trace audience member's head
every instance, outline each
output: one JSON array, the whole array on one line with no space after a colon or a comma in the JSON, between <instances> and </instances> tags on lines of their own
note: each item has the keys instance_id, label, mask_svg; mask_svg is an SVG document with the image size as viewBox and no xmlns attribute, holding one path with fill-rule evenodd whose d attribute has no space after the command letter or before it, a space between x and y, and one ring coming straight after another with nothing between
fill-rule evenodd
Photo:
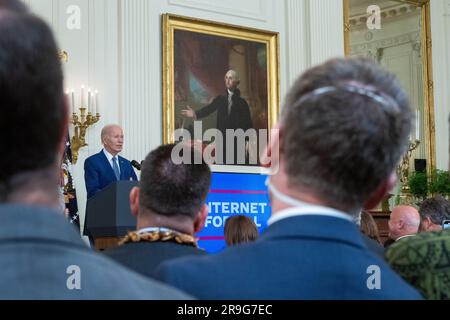
<instances>
[{"instance_id":1,"label":"audience member's head","mask_svg":"<svg viewBox=\"0 0 450 320\"><path fill-rule=\"evenodd\" d=\"M211 174L209 167L205 162L188 164L175 164L172 158L172 151L175 145L170 144L160 146L148 154L142 165L141 178L139 186L133 189L130 194L131 207L133 214L137 215L137 228L154 227L166 227L191 235L201 230L207 217L208 211L205 201L210 185ZM194 148L187 148L191 153L192 160L199 151Z\"/></svg>"},{"instance_id":2,"label":"audience member's head","mask_svg":"<svg viewBox=\"0 0 450 320\"><path fill-rule=\"evenodd\" d=\"M50 29L42 20L34 16L22 14L25 10L20 3L13 1L1 1L0 6L0 132L4 139L3 146L4 151L0 159L0 202L14 202L31 203L54 207L58 207L58 195L56 187L58 185L59 173L58 165L64 149L64 137L67 127L66 111L63 90L63 77L56 44ZM6 4L6 10L2 9L2 4Z\"/></svg>"},{"instance_id":3,"label":"audience member's head","mask_svg":"<svg viewBox=\"0 0 450 320\"><path fill-rule=\"evenodd\" d=\"M360 229L363 234L381 244L381 240L380 240L378 227L374 219L370 213L366 211L362 211L361 216L360 225Z\"/></svg>"},{"instance_id":4,"label":"audience member's head","mask_svg":"<svg viewBox=\"0 0 450 320\"><path fill-rule=\"evenodd\" d=\"M439 195L432 198L427 199L422 202L419 208L420 218L421 218L420 227L420 232L437 231L442 230L442 225L445 220L450 220L450 203L446 199Z\"/></svg>"},{"instance_id":5,"label":"audience member's head","mask_svg":"<svg viewBox=\"0 0 450 320\"><path fill-rule=\"evenodd\" d=\"M225 223L224 230L224 237L227 245L231 246L244 243L251 242L257 239L259 234L257 227L253 220L249 217L242 215L234 216L227 219Z\"/></svg>"},{"instance_id":6,"label":"audience member's head","mask_svg":"<svg viewBox=\"0 0 450 320\"><path fill-rule=\"evenodd\" d=\"M391 213L390 218L388 222L389 228L389 237L394 240L397 240L402 237L417 234L420 223L420 216L418 211L414 207L405 205L401 205L394 208Z\"/></svg>"},{"instance_id":7,"label":"audience member's head","mask_svg":"<svg viewBox=\"0 0 450 320\"><path fill-rule=\"evenodd\" d=\"M272 191L274 186L281 192L311 202L317 202L356 215L360 212L362 207L369 209L375 206L395 184L395 168L406 147L411 127L411 113L407 96L396 77L369 60L361 58L352 59L334 59L313 68L304 73L294 85L287 97L285 106L282 111L279 140L272 139L270 154L279 150L280 158L279 166L281 174L271 177ZM271 163L275 168L278 163Z\"/></svg>"},{"instance_id":8,"label":"audience member's head","mask_svg":"<svg viewBox=\"0 0 450 320\"><path fill-rule=\"evenodd\" d=\"M0 10L8 10L13 11L16 13L28 13L28 9L26 5L22 1L16 0L0 0Z\"/></svg>"}]
</instances>

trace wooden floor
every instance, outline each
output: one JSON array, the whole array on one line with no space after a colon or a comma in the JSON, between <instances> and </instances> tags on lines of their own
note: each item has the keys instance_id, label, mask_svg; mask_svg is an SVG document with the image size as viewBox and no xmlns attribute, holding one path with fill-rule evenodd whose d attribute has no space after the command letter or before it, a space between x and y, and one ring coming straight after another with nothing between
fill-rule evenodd
<instances>
[{"instance_id":1,"label":"wooden floor","mask_svg":"<svg viewBox=\"0 0 450 320\"><path fill-rule=\"evenodd\" d=\"M99 251L102 251L109 248L115 247L117 246L120 239L119 238L111 237L107 237L103 238L99 238L95 239L95 249Z\"/></svg>"}]
</instances>

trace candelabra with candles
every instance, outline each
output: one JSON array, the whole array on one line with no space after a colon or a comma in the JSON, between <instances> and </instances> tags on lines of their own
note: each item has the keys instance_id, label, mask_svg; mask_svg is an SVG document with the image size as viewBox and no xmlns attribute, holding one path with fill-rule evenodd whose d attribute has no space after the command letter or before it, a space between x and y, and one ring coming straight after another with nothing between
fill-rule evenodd
<instances>
[{"instance_id":1,"label":"candelabra with candles","mask_svg":"<svg viewBox=\"0 0 450 320\"><path fill-rule=\"evenodd\" d=\"M417 149L420 144L421 122L422 124L421 111L418 109L416 109L415 122L415 139L410 136L408 148L402 158L400 163L397 168L397 175L400 181L400 187L401 187L399 196L402 204L413 204L414 198L412 194L409 186L410 164L411 159L413 151Z\"/></svg>"},{"instance_id":2,"label":"candelabra with candles","mask_svg":"<svg viewBox=\"0 0 450 320\"><path fill-rule=\"evenodd\" d=\"M74 164L77 162L79 151L82 147L87 146L85 139L87 129L100 120L100 113L98 99L98 91L92 91L88 88L87 95L87 106L85 102L85 89L83 85L81 88L81 97L79 110L79 114L75 107L75 92L73 89L65 94L70 95L71 111L70 123L74 126L74 135L71 139L72 160Z\"/></svg>"},{"instance_id":3,"label":"candelabra with candles","mask_svg":"<svg viewBox=\"0 0 450 320\"><path fill-rule=\"evenodd\" d=\"M397 174L400 180L401 186L401 193L400 198L402 204L410 204L414 201L410 191L409 182L410 161L413 151L419 146L420 142L417 138L415 141L410 141L407 152L403 156L401 162L397 168Z\"/></svg>"}]
</instances>

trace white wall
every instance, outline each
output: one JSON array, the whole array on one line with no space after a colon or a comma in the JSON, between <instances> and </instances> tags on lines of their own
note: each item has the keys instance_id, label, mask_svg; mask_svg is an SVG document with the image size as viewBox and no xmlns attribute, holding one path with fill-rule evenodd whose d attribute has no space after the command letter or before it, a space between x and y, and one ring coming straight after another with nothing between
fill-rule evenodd
<instances>
[{"instance_id":1,"label":"white wall","mask_svg":"<svg viewBox=\"0 0 450 320\"><path fill-rule=\"evenodd\" d=\"M88 130L88 146L81 150L74 176L83 223L86 194L83 177L83 163L86 158L100 150L100 131L103 125L116 122L123 126L126 138L123 154L126 158L141 160L153 148L162 143L162 133L161 18L163 12L279 32L280 36L280 86L282 98L295 78L308 67L344 52L342 2L337 0L248 0L244 1L232 0L23 0L31 5L32 10L46 19L53 27L61 48L69 53L69 62L65 64L66 78L66 88L80 89L81 84L99 89L102 114L102 120ZM81 10L81 30L69 30L65 25L70 15L66 12L69 5L78 5Z\"/></svg>"},{"instance_id":2,"label":"white wall","mask_svg":"<svg viewBox=\"0 0 450 320\"><path fill-rule=\"evenodd\" d=\"M99 123L88 129L87 140L88 146L80 150L78 162L74 167L74 178L82 221L84 224L84 212L86 200L83 165L85 158L101 149L101 145L99 137L102 126L108 123L120 122L119 79L118 68L119 64L118 35L119 28L118 19L118 0L23 0L31 7L32 11L44 18L53 28L61 50L67 51L69 55L69 62L64 64L66 89L73 88L77 91L77 104L81 85L98 89L100 93L99 103L102 110L102 117ZM80 8L81 28L72 30L67 27L67 20L72 15L67 13L67 9L74 4Z\"/></svg>"}]
</instances>

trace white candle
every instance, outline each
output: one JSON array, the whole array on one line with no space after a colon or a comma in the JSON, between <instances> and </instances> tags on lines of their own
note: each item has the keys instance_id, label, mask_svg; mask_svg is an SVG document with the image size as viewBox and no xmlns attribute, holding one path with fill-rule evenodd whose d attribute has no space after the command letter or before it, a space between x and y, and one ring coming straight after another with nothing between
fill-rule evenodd
<instances>
[{"instance_id":1,"label":"white candle","mask_svg":"<svg viewBox=\"0 0 450 320\"><path fill-rule=\"evenodd\" d=\"M91 102L90 108L92 109L90 109L93 115L94 114L95 116L95 98L93 90L91 93L91 100L90 104Z\"/></svg>"},{"instance_id":2,"label":"white candle","mask_svg":"<svg viewBox=\"0 0 450 320\"><path fill-rule=\"evenodd\" d=\"M71 112L74 113L76 112L75 101L74 93L75 93L74 89L72 89L71 92Z\"/></svg>"},{"instance_id":3,"label":"white candle","mask_svg":"<svg viewBox=\"0 0 450 320\"><path fill-rule=\"evenodd\" d=\"M68 112L71 113L71 109L72 109L71 105L70 96L70 92L68 89L65 93L65 97L68 109Z\"/></svg>"},{"instance_id":4,"label":"white candle","mask_svg":"<svg viewBox=\"0 0 450 320\"><path fill-rule=\"evenodd\" d=\"M88 103L87 108L88 113L92 112L91 97L91 90L92 89L88 88Z\"/></svg>"},{"instance_id":5,"label":"white candle","mask_svg":"<svg viewBox=\"0 0 450 320\"><path fill-rule=\"evenodd\" d=\"M96 89L95 94L95 103L96 113L99 114L100 114L100 111L98 99L98 92Z\"/></svg>"},{"instance_id":6,"label":"white candle","mask_svg":"<svg viewBox=\"0 0 450 320\"><path fill-rule=\"evenodd\" d=\"M91 111L94 116L96 111L95 108L95 91L92 91L91 94Z\"/></svg>"},{"instance_id":7,"label":"white candle","mask_svg":"<svg viewBox=\"0 0 450 320\"><path fill-rule=\"evenodd\" d=\"M81 88L81 108L84 108L85 107L84 98L84 85L82 85Z\"/></svg>"}]
</instances>

